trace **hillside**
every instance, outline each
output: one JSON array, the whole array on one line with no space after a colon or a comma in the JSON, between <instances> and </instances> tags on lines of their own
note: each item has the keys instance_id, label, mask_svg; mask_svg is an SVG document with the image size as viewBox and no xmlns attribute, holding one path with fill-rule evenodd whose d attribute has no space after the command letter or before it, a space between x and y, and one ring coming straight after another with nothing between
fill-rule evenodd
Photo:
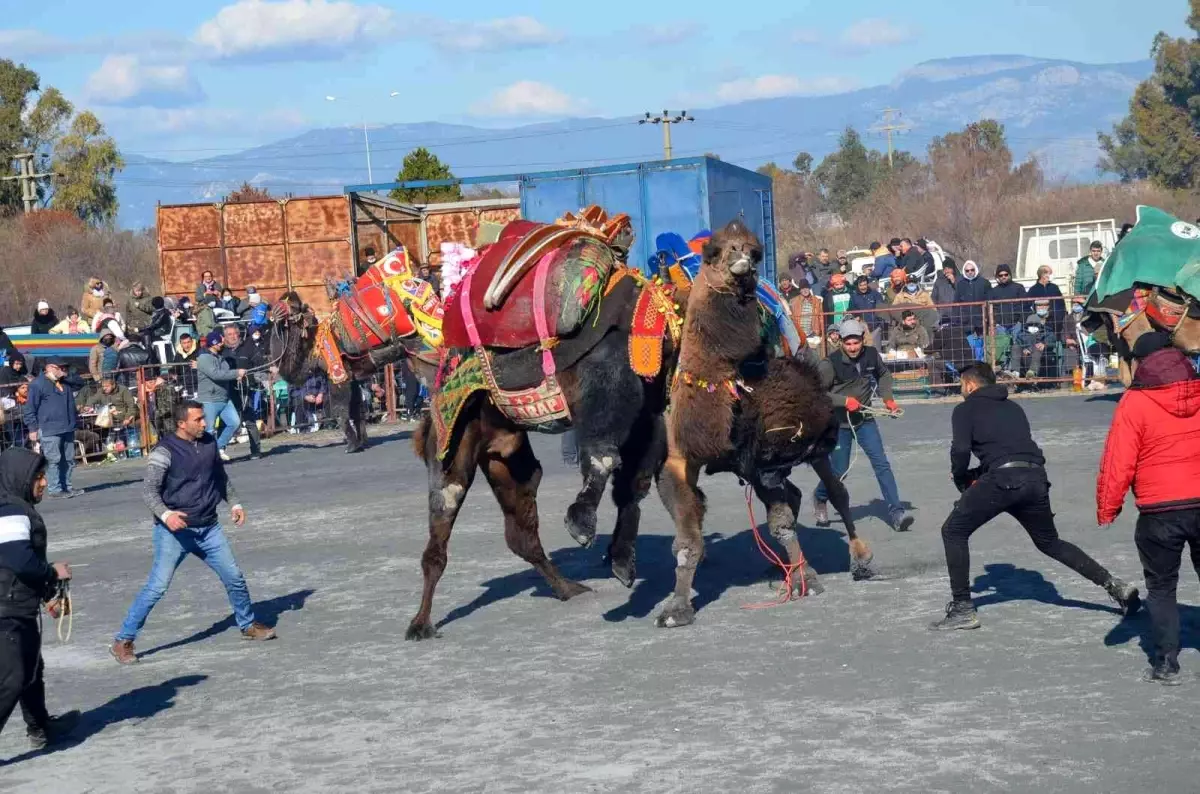
<instances>
[{"instance_id":1,"label":"hillside","mask_svg":"<svg viewBox=\"0 0 1200 794\"><path fill-rule=\"evenodd\" d=\"M740 165L753 168L771 159L788 164L798 150L809 151L817 161L835 147L837 136L847 124L860 129L870 146L884 148L885 138L868 130L879 122L883 108L900 108L907 130L895 138L896 147L922 154L931 139L983 117L1004 122L1016 156L1037 154L1049 175L1082 181L1096 181L1096 134L1124 115L1135 86L1152 72L1151 61L1096 65L1006 54L927 61L899 75L892 83L835 95L768 99L691 111L697 120L674 130L675 157L713 152ZM136 228L154 223L154 205L216 200L248 179L278 194L339 193L343 185L367 182L362 128L325 128L237 153L187 162L171 162L127 154L127 169L118 176L122 226ZM512 173L661 158L659 129L636 125L634 117L574 119L502 130L427 122L379 126L369 130L374 181L388 181L394 176L404 155L415 146L428 146L460 176Z\"/></svg>"}]
</instances>

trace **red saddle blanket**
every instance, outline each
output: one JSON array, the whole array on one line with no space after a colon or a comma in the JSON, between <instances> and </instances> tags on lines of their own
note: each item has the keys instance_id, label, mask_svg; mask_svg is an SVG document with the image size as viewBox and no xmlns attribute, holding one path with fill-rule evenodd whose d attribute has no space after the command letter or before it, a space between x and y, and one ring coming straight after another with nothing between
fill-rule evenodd
<instances>
[{"instance_id":1,"label":"red saddle blanket","mask_svg":"<svg viewBox=\"0 0 1200 794\"><path fill-rule=\"evenodd\" d=\"M547 328L556 336L567 336L579 329L615 262L612 249L594 236L576 236L552 247L537 256L535 266L527 268L495 310L485 309L484 299L488 286L504 263L528 250L534 250L540 231L553 225L527 221L514 221L504 227L497 242L485 248L472 273L468 307L474 319L480 342L484 347L521 348L537 344L540 340L534 318L535 273L544 261L549 270L545 283L544 309ZM444 344L451 347L472 347L460 303L463 297L461 286L447 301L444 308L443 331Z\"/></svg>"}]
</instances>

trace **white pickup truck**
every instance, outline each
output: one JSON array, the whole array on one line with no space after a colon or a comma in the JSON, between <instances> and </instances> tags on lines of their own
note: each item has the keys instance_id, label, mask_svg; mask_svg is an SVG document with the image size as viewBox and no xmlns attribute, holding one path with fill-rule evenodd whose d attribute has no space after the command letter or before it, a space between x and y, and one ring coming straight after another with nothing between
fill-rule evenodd
<instances>
[{"instance_id":1,"label":"white pickup truck","mask_svg":"<svg viewBox=\"0 0 1200 794\"><path fill-rule=\"evenodd\" d=\"M1088 255L1091 244L1098 240L1103 244L1105 260L1116 243L1117 227L1115 219L1108 219L1058 224L1045 224L1020 227L1017 260L1014 269L1014 280L1028 287L1037 281L1037 269L1044 264L1054 269L1051 280L1058 285L1064 295L1070 295L1072 291L1076 266L1079 259Z\"/></svg>"}]
</instances>

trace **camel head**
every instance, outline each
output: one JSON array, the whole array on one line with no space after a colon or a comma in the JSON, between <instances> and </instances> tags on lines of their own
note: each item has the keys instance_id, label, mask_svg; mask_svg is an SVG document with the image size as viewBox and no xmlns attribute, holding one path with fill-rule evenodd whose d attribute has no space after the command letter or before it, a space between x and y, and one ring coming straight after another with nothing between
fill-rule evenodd
<instances>
[{"instance_id":1,"label":"camel head","mask_svg":"<svg viewBox=\"0 0 1200 794\"><path fill-rule=\"evenodd\" d=\"M710 286L730 290L742 298L753 297L757 287L758 267L763 257L763 246L751 230L741 221L735 219L714 234L703 247L701 272Z\"/></svg>"},{"instance_id":2,"label":"camel head","mask_svg":"<svg viewBox=\"0 0 1200 794\"><path fill-rule=\"evenodd\" d=\"M315 343L318 320L311 308L301 300L295 292L287 292L272 306L270 314L270 356L272 361L276 362L281 375L291 383L303 377L304 364L311 354Z\"/></svg>"}]
</instances>

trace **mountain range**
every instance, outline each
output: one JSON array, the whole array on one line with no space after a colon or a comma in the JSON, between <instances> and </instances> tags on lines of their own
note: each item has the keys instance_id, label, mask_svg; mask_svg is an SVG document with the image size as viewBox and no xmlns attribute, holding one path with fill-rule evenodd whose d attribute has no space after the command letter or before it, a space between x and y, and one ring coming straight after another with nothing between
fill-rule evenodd
<instances>
[{"instance_id":1,"label":"mountain range","mask_svg":"<svg viewBox=\"0 0 1200 794\"><path fill-rule=\"evenodd\" d=\"M711 153L751 169L771 160L787 166L798 151L808 151L816 162L836 148L838 136L847 125L857 128L870 148L887 148L882 126L885 108L897 111L887 115L895 147L922 156L931 139L986 117L1004 123L1015 156L1037 155L1049 176L1077 181L1098 181L1096 136L1125 115L1134 89L1154 69L1151 60L1116 64L1088 64L1015 55L994 55L930 60L905 71L890 84L822 96L767 98L690 111L696 121L672 125L675 158ZM121 227L140 228L154 224L156 204L217 201L247 180L278 195L340 194L342 186L369 181L362 127L320 128L240 152L181 163L126 154L127 167L117 178ZM457 176L518 173L662 159L661 131L657 125L638 125L636 117L577 118L500 130L433 122L368 126L373 182L391 181L409 149L424 145L450 166Z\"/></svg>"}]
</instances>

